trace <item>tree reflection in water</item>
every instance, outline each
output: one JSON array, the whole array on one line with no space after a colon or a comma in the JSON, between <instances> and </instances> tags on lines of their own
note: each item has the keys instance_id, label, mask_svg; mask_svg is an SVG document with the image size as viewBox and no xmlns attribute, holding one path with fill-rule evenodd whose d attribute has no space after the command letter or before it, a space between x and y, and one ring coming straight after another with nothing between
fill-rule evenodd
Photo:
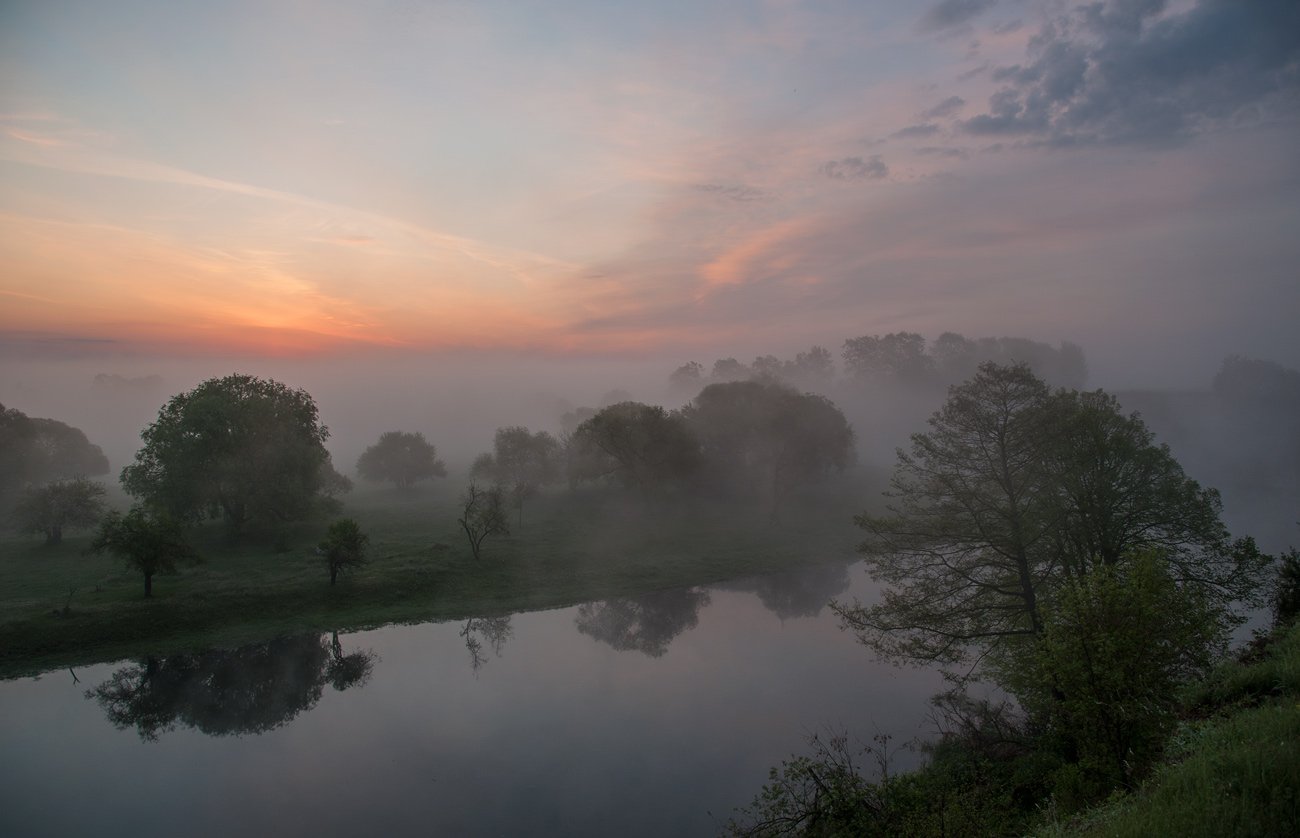
<instances>
[{"instance_id":1,"label":"tree reflection in water","mask_svg":"<svg viewBox=\"0 0 1300 838\"><path fill-rule=\"evenodd\" d=\"M115 728L135 728L142 739L151 741L179 726L194 728L210 736L260 734L282 726L317 703L326 684L340 691L365 684L372 672L375 656L369 650L344 653L337 632L331 636L312 634L277 639L236 649L148 658L114 672L110 678L85 694L97 701Z\"/></svg>"},{"instance_id":2,"label":"tree reflection in water","mask_svg":"<svg viewBox=\"0 0 1300 838\"><path fill-rule=\"evenodd\" d=\"M511 616L502 617L482 617L469 619L459 633L465 640L466 647L470 654L472 670L476 673L487 662L487 655L483 648L485 643L496 657L500 657L502 647L512 635Z\"/></svg>"},{"instance_id":3,"label":"tree reflection in water","mask_svg":"<svg viewBox=\"0 0 1300 838\"><path fill-rule=\"evenodd\" d=\"M758 577L744 582L727 585L730 590L755 592L765 608L782 620L801 617L816 617L833 598L848 589L850 581L848 564L837 563L818 565Z\"/></svg>"},{"instance_id":4,"label":"tree reflection in water","mask_svg":"<svg viewBox=\"0 0 1300 838\"><path fill-rule=\"evenodd\" d=\"M711 602L707 591L696 589L681 589L657 592L641 596L609 599L579 606L576 623L580 632L608 644L618 651L636 650L652 657L659 657L665 654L671 641L681 633L698 625L698 611Z\"/></svg>"}]
</instances>

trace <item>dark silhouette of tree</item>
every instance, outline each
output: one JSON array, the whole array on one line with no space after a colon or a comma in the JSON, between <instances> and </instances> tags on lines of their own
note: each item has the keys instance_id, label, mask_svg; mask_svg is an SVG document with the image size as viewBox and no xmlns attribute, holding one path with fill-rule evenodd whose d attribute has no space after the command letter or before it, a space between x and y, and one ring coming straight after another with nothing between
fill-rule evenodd
<instances>
[{"instance_id":1,"label":"dark silhouette of tree","mask_svg":"<svg viewBox=\"0 0 1300 838\"><path fill-rule=\"evenodd\" d=\"M651 657L663 657L674 638L697 625L699 610L711 602L707 591L696 589L662 591L635 597L622 597L580 605L576 620L578 631L621 651L639 651Z\"/></svg>"},{"instance_id":2,"label":"dark silhouette of tree","mask_svg":"<svg viewBox=\"0 0 1300 838\"><path fill-rule=\"evenodd\" d=\"M846 375L861 381L884 382L902 384L927 384L934 378L934 360L926 352L926 339L917 333L898 332L880 336L865 336L845 340L842 354Z\"/></svg>"},{"instance_id":3,"label":"dark silhouette of tree","mask_svg":"<svg viewBox=\"0 0 1300 838\"><path fill-rule=\"evenodd\" d=\"M681 416L658 407L635 402L622 402L605 408L578 426L568 441L567 451L570 482L609 479L646 491L685 481L693 475L699 464L698 442Z\"/></svg>"},{"instance_id":4,"label":"dark silhouette of tree","mask_svg":"<svg viewBox=\"0 0 1300 838\"><path fill-rule=\"evenodd\" d=\"M552 435L544 431L532 433L522 426L510 426L497 429L494 439L494 452L481 454L475 461L471 469L471 478L484 480L504 488L517 511L517 526L522 526L523 501L536 495L540 488L555 482L560 478L560 444Z\"/></svg>"},{"instance_id":5,"label":"dark silhouette of tree","mask_svg":"<svg viewBox=\"0 0 1300 838\"><path fill-rule=\"evenodd\" d=\"M1158 550L1175 581L1204 591L1224 627L1233 621L1232 602L1258 600L1266 560L1248 539L1231 543L1219 517L1219 496L1187 478L1164 446L1157 446L1137 416L1122 416L1114 399L1103 393L1052 392L1024 365L1005 367L987 362L973 380L951 390L947 402L930 420L931 431L913 435L911 453L901 452L891 484L888 516L859 515L857 522L869 535L862 547L872 576L887 585L877 606L836 606L845 623L879 653L898 659L949 663L992 651L1009 639L1042 634L1041 598L1097 566L1113 566L1142 550Z\"/></svg>"},{"instance_id":6,"label":"dark silhouette of tree","mask_svg":"<svg viewBox=\"0 0 1300 838\"><path fill-rule=\"evenodd\" d=\"M475 560L479 559L482 544L491 535L510 535L505 509L504 492L498 487L483 489L472 482L460 499L462 513L458 521L467 536Z\"/></svg>"},{"instance_id":7,"label":"dark silhouette of tree","mask_svg":"<svg viewBox=\"0 0 1300 838\"><path fill-rule=\"evenodd\" d=\"M68 528L93 527L103 515L105 488L103 484L78 478L53 482L42 487L29 489L23 494L14 513L17 526L21 532L45 534L47 547L61 544L64 530Z\"/></svg>"},{"instance_id":8,"label":"dark silhouette of tree","mask_svg":"<svg viewBox=\"0 0 1300 838\"><path fill-rule=\"evenodd\" d=\"M366 552L370 537L361 531L356 521L350 518L345 518L333 522L328 529L327 537L318 545L317 552L323 558L329 572L331 587L335 584L339 572L355 570L367 563Z\"/></svg>"},{"instance_id":9,"label":"dark silhouette of tree","mask_svg":"<svg viewBox=\"0 0 1300 838\"><path fill-rule=\"evenodd\" d=\"M85 693L87 698L96 700L117 729L135 728L142 740L151 741L178 727L191 727L211 736L258 734L279 728L317 704L326 684L340 691L365 684L373 669L374 655L368 651L344 654L336 632L331 638L317 634L285 637L236 649L148 658L114 672L108 680Z\"/></svg>"},{"instance_id":10,"label":"dark silhouette of tree","mask_svg":"<svg viewBox=\"0 0 1300 838\"><path fill-rule=\"evenodd\" d=\"M357 461L357 471L364 479L376 482L393 481L400 489L408 489L420 480L446 476L445 464L437 458L436 448L426 440L422 433L407 433L399 431L390 431L382 434L377 443L366 449Z\"/></svg>"},{"instance_id":11,"label":"dark silhouette of tree","mask_svg":"<svg viewBox=\"0 0 1300 838\"><path fill-rule=\"evenodd\" d=\"M25 487L42 485L50 482L102 475L109 472L109 463L99 446L92 444L81 430L53 419L30 417L21 411L0 405L0 502L7 507L12 495Z\"/></svg>"},{"instance_id":12,"label":"dark silhouette of tree","mask_svg":"<svg viewBox=\"0 0 1300 838\"><path fill-rule=\"evenodd\" d=\"M178 523L162 514L151 514L137 505L125 515L112 511L106 515L87 552L109 552L123 560L128 567L142 573L144 580L144 597L151 598L153 576L159 573L175 573L177 561L198 560L198 556L185 539Z\"/></svg>"},{"instance_id":13,"label":"dark silhouette of tree","mask_svg":"<svg viewBox=\"0 0 1300 838\"><path fill-rule=\"evenodd\" d=\"M319 422L316 404L304 390L293 390L277 382L240 374L204 381L192 391L174 397L160 410L158 419L141 433L144 444L133 464L123 469L122 482L128 492L154 509L166 512L178 520L194 521L206 516L223 518L234 534L253 520L274 526L302 519L335 506L332 496L350 484L334 470L324 445L330 431Z\"/></svg>"},{"instance_id":14,"label":"dark silhouette of tree","mask_svg":"<svg viewBox=\"0 0 1300 838\"><path fill-rule=\"evenodd\" d=\"M707 475L726 486L760 487L769 500L774 515L784 494L793 487L818 478L833 470L842 470L854 460L853 432L842 413L826 398L812 394L803 394L776 381L751 380L708 385L681 414L701 443Z\"/></svg>"}]
</instances>

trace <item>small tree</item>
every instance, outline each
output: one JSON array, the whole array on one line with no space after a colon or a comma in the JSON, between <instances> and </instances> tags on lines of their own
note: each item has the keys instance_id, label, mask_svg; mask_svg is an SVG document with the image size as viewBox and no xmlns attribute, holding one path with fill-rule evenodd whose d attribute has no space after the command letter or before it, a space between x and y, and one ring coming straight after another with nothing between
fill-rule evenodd
<instances>
[{"instance_id":1,"label":"small tree","mask_svg":"<svg viewBox=\"0 0 1300 838\"><path fill-rule=\"evenodd\" d=\"M136 506L124 516L115 511L109 513L101 523L99 531L89 548L89 552L98 553L107 551L121 558L129 567L142 573L144 577L145 598L152 597L152 577L158 573L175 573L177 560L197 560L198 556L186 541L179 526L173 519L163 516L150 516L143 508Z\"/></svg>"},{"instance_id":2,"label":"small tree","mask_svg":"<svg viewBox=\"0 0 1300 838\"><path fill-rule=\"evenodd\" d=\"M71 480L53 482L43 487L26 490L14 513L19 531L30 533L45 534L47 547L61 544L64 528L93 527L103 515L105 488L101 483L76 478Z\"/></svg>"},{"instance_id":3,"label":"small tree","mask_svg":"<svg viewBox=\"0 0 1300 838\"><path fill-rule=\"evenodd\" d=\"M482 543L489 535L509 535L509 529L502 489L496 486L485 490L472 483L461 498L462 516L457 520L466 533L475 559L479 558Z\"/></svg>"},{"instance_id":4,"label":"small tree","mask_svg":"<svg viewBox=\"0 0 1300 838\"><path fill-rule=\"evenodd\" d=\"M357 462L357 472L365 479L376 482L393 481L400 489L408 489L420 480L436 477L446 477L445 464L437 458L436 448L426 440L422 433L407 433L399 431L390 431L382 434L377 443L366 449Z\"/></svg>"},{"instance_id":5,"label":"small tree","mask_svg":"<svg viewBox=\"0 0 1300 838\"><path fill-rule=\"evenodd\" d=\"M471 478L484 479L504 487L509 493L510 501L517 511L517 526L522 526L523 501L534 496L542 486L555 482L559 477L559 442L548 432L530 433L526 427L512 426L498 429L494 437L494 453L485 453L476 458L471 470Z\"/></svg>"},{"instance_id":6,"label":"small tree","mask_svg":"<svg viewBox=\"0 0 1300 838\"><path fill-rule=\"evenodd\" d=\"M317 551L323 558L329 571L331 586L335 584L339 573L357 568L366 563L365 553L369 542L369 536L362 532L354 519L345 518L333 522L329 527L326 539L319 544Z\"/></svg>"}]
</instances>

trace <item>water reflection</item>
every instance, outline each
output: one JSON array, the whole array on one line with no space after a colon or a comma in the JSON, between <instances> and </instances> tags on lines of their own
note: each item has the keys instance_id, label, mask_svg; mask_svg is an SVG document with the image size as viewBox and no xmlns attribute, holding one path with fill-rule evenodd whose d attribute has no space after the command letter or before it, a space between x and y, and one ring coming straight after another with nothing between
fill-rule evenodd
<instances>
[{"instance_id":1,"label":"water reflection","mask_svg":"<svg viewBox=\"0 0 1300 838\"><path fill-rule=\"evenodd\" d=\"M115 671L110 678L84 695L97 701L111 723L119 729L134 727L142 739L151 741L179 726L193 728L212 736L258 734L280 727L318 703L326 684L340 691L364 684L372 672L375 656L368 650L345 654L337 632L330 635L311 634L281 638L236 649L148 658Z\"/></svg>"},{"instance_id":2,"label":"water reflection","mask_svg":"<svg viewBox=\"0 0 1300 838\"><path fill-rule=\"evenodd\" d=\"M606 643L618 651L636 650L652 657L663 657L674 637L697 625L699 610L710 603L709 593L699 588L663 591L635 597L614 598L578 606L576 621L578 631Z\"/></svg>"},{"instance_id":3,"label":"water reflection","mask_svg":"<svg viewBox=\"0 0 1300 838\"><path fill-rule=\"evenodd\" d=\"M726 589L755 593L766 608L782 620L793 618L818 616L831 600L848 589L850 584L849 566L841 563L812 566L763 576L726 585Z\"/></svg>"},{"instance_id":4,"label":"water reflection","mask_svg":"<svg viewBox=\"0 0 1300 838\"><path fill-rule=\"evenodd\" d=\"M477 673L487 660L484 643L494 656L500 657L502 648L513 633L510 616L490 617L470 618L458 634L464 639L467 650L470 654L472 670Z\"/></svg>"}]
</instances>

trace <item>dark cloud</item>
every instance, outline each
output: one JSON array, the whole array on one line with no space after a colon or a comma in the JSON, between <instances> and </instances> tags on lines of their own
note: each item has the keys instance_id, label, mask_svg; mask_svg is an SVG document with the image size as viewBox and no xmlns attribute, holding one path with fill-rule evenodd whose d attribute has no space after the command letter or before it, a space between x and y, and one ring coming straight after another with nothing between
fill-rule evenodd
<instances>
[{"instance_id":1,"label":"dark cloud","mask_svg":"<svg viewBox=\"0 0 1300 838\"><path fill-rule=\"evenodd\" d=\"M938 31L963 24L971 20L995 4L998 0L942 0L927 11L918 24L921 31L932 32Z\"/></svg>"},{"instance_id":2,"label":"dark cloud","mask_svg":"<svg viewBox=\"0 0 1300 838\"><path fill-rule=\"evenodd\" d=\"M762 200L768 197L766 193L761 190L752 187L741 185L729 185L713 183L697 184L693 187L698 191L714 194L733 201L742 202L749 202Z\"/></svg>"},{"instance_id":3,"label":"dark cloud","mask_svg":"<svg viewBox=\"0 0 1300 838\"><path fill-rule=\"evenodd\" d=\"M913 151L919 155L951 158L958 159L966 159L969 155L965 149L957 147L935 146L927 146L917 148Z\"/></svg>"},{"instance_id":4,"label":"dark cloud","mask_svg":"<svg viewBox=\"0 0 1300 838\"><path fill-rule=\"evenodd\" d=\"M905 127L891 135L896 138L923 138L933 136L939 132L940 128L937 124L931 123L922 123Z\"/></svg>"},{"instance_id":5,"label":"dark cloud","mask_svg":"<svg viewBox=\"0 0 1300 838\"><path fill-rule=\"evenodd\" d=\"M1165 0L1113 0L1084 6L1048 23L1030 42L1028 63L995 69L991 77L1004 85L990 97L987 111L960 123L963 130L976 135L1015 136L1059 146L1105 143L1170 144L1222 124L1273 120L1300 111L1300 4L1292 0L1202 0L1184 12L1165 15Z\"/></svg>"},{"instance_id":6,"label":"dark cloud","mask_svg":"<svg viewBox=\"0 0 1300 838\"><path fill-rule=\"evenodd\" d=\"M865 161L859 157L844 158L836 161L829 161L821 166L819 171L827 177L836 180L875 179L884 179L888 174L888 168L882 159L880 155L873 155Z\"/></svg>"},{"instance_id":7,"label":"dark cloud","mask_svg":"<svg viewBox=\"0 0 1300 838\"><path fill-rule=\"evenodd\" d=\"M955 115L966 102L962 97L953 95L921 113L920 117L924 120L938 119L945 118Z\"/></svg>"}]
</instances>

